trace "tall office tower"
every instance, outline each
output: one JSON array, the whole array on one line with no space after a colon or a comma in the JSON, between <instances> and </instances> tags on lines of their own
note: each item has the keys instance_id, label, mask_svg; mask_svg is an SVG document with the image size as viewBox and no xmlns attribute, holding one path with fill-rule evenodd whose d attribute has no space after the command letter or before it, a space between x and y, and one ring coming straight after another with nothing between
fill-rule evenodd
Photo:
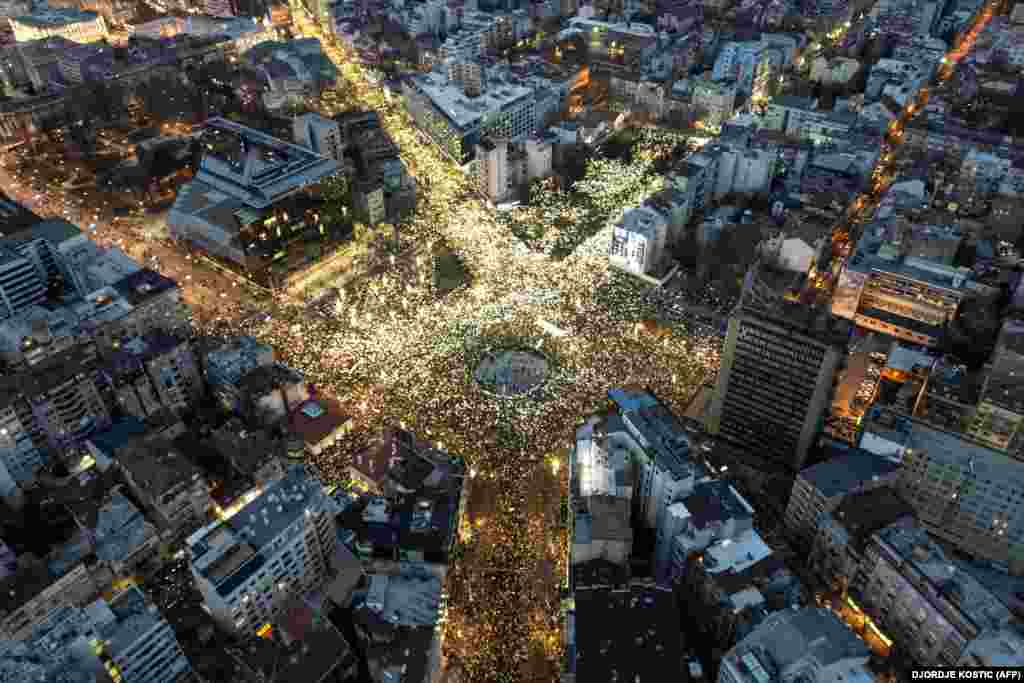
<instances>
[{"instance_id":1,"label":"tall office tower","mask_svg":"<svg viewBox=\"0 0 1024 683\"><path fill-rule=\"evenodd\" d=\"M825 311L798 301L803 286L802 275L777 272L765 267L754 267L748 274L741 299L731 317L716 388L706 426L708 431L728 443L747 452L754 461L766 466L780 464L796 472L801 468L820 430L823 418L831 400L835 375L845 359L849 325Z\"/></svg>"},{"instance_id":2,"label":"tall office tower","mask_svg":"<svg viewBox=\"0 0 1024 683\"><path fill-rule=\"evenodd\" d=\"M292 466L284 478L268 486L262 494L230 518L207 526L193 534L187 541L192 575L210 613L219 624L233 632L250 634L276 617L290 598L317 588L327 579L330 562L336 548L336 532L330 506L319 481L308 475L302 466Z\"/></svg>"}]
</instances>

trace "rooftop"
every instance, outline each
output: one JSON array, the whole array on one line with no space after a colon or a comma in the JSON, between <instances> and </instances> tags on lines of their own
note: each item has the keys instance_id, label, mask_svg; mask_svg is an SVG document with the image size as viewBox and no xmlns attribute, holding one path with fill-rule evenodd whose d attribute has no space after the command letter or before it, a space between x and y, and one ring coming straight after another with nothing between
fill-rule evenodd
<instances>
[{"instance_id":1,"label":"rooftop","mask_svg":"<svg viewBox=\"0 0 1024 683\"><path fill-rule=\"evenodd\" d=\"M747 520L753 518L753 509L732 486L727 480L716 480L699 483L695 486L693 493L682 501L686 508L695 526L702 529L715 522L723 522L731 519L738 520Z\"/></svg>"},{"instance_id":2,"label":"rooftop","mask_svg":"<svg viewBox=\"0 0 1024 683\"><path fill-rule=\"evenodd\" d=\"M296 521L305 512L323 500L323 491L318 481L307 476L303 466L294 466L289 468L284 478L269 484L260 495L246 505L227 521L209 526L190 537L189 544L193 566L210 580L222 595L229 594L268 559L261 551L274 539Z\"/></svg>"},{"instance_id":3,"label":"rooftop","mask_svg":"<svg viewBox=\"0 0 1024 683\"><path fill-rule=\"evenodd\" d=\"M610 496L594 495L580 501L576 514L576 523L574 527L576 543L590 543L596 541L632 541L633 533L630 525L631 503L629 499Z\"/></svg>"},{"instance_id":4,"label":"rooftop","mask_svg":"<svg viewBox=\"0 0 1024 683\"><path fill-rule=\"evenodd\" d=\"M673 414L649 391L637 392L630 392L620 389L613 389L608 392L610 400L615 403L628 430L652 457L657 466L670 472L677 478L693 477L699 474L699 467L689 457L690 443L685 430Z\"/></svg>"},{"instance_id":5,"label":"rooftop","mask_svg":"<svg viewBox=\"0 0 1024 683\"><path fill-rule=\"evenodd\" d=\"M0 581L0 614L6 614L16 610L34 598L55 582L57 578L51 575L45 562L38 558L28 555L19 557L17 570Z\"/></svg>"},{"instance_id":6,"label":"rooftop","mask_svg":"<svg viewBox=\"0 0 1024 683\"><path fill-rule=\"evenodd\" d=\"M914 517L914 509L899 494L895 489L888 487L880 487L869 491L857 493L844 499L832 514L832 519L846 530L855 548L863 549L874 533L902 519Z\"/></svg>"},{"instance_id":7,"label":"rooftop","mask_svg":"<svg viewBox=\"0 0 1024 683\"><path fill-rule=\"evenodd\" d=\"M170 442L164 439L145 441L136 439L118 450L115 457L129 474L139 489L155 500L179 486L198 480L202 475L200 470Z\"/></svg>"},{"instance_id":8,"label":"rooftop","mask_svg":"<svg viewBox=\"0 0 1024 683\"><path fill-rule=\"evenodd\" d=\"M829 460L801 470L800 476L821 493L826 499L834 496L852 493L868 482L891 475L899 470L899 465L865 450L855 448L846 453L834 457Z\"/></svg>"},{"instance_id":9,"label":"rooftop","mask_svg":"<svg viewBox=\"0 0 1024 683\"><path fill-rule=\"evenodd\" d=\"M816 662L819 668L831 666L845 659L862 659L866 661L870 654L868 646L853 633L831 610L815 607L808 607L798 610L784 610L771 615L723 658L722 664L741 676L739 680L761 683L780 680L797 671L808 660ZM863 666L854 666L850 672L851 676L842 678L849 683L868 683L874 679Z\"/></svg>"},{"instance_id":10,"label":"rooftop","mask_svg":"<svg viewBox=\"0 0 1024 683\"><path fill-rule=\"evenodd\" d=\"M152 537L155 531L142 514L120 491L114 491L99 510L95 528L96 556L103 561L116 561L123 560Z\"/></svg>"},{"instance_id":11,"label":"rooftop","mask_svg":"<svg viewBox=\"0 0 1024 683\"><path fill-rule=\"evenodd\" d=\"M386 621L399 626L433 626L437 623L441 601L442 584L439 578L426 571L419 571L403 574L369 574L369 587L365 599L365 605Z\"/></svg>"},{"instance_id":12,"label":"rooftop","mask_svg":"<svg viewBox=\"0 0 1024 683\"><path fill-rule=\"evenodd\" d=\"M252 208L265 208L282 198L337 172L339 168L337 162L299 146L225 119L215 118L208 121L202 138L206 152L195 180L242 201Z\"/></svg>"},{"instance_id":13,"label":"rooftop","mask_svg":"<svg viewBox=\"0 0 1024 683\"><path fill-rule=\"evenodd\" d=\"M163 621L157 608L149 602L138 587L133 586L118 594L109 602L109 612L113 618L100 631L110 650L115 656L132 646L155 626Z\"/></svg>"},{"instance_id":14,"label":"rooftop","mask_svg":"<svg viewBox=\"0 0 1024 683\"><path fill-rule=\"evenodd\" d=\"M177 283L157 272L147 268L143 268L128 275L114 284L113 288L132 306L137 306L169 290L177 289Z\"/></svg>"},{"instance_id":15,"label":"rooftop","mask_svg":"<svg viewBox=\"0 0 1024 683\"><path fill-rule=\"evenodd\" d=\"M891 524L876 533L876 538L890 548L906 564L910 565L935 587L937 591L959 610L982 631L992 628L997 629L1009 623L1012 617L1007 607L990 591L968 573L958 568L919 525L904 522Z\"/></svg>"},{"instance_id":16,"label":"rooftop","mask_svg":"<svg viewBox=\"0 0 1024 683\"><path fill-rule=\"evenodd\" d=\"M740 574L767 558L773 553L756 531L752 529L748 529L735 539L724 539L708 547L703 553L702 562L707 572L714 575Z\"/></svg>"},{"instance_id":17,"label":"rooftop","mask_svg":"<svg viewBox=\"0 0 1024 683\"><path fill-rule=\"evenodd\" d=\"M347 425L351 423L352 418L343 411L340 403L335 399L328 397L320 397L315 400L305 402L302 407L292 412L289 422L289 427L291 432L300 436L307 444L318 444Z\"/></svg>"},{"instance_id":18,"label":"rooftop","mask_svg":"<svg viewBox=\"0 0 1024 683\"><path fill-rule=\"evenodd\" d=\"M941 431L915 420L910 420L905 444L916 452L925 453L928 460L933 463L959 468L961 472L970 472L976 479L994 481L1009 486L1024 488L1024 463L982 445L961 438L956 434Z\"/></svg>"},{"instance_id":19,"label":"rooftop","mask_svg":"<svg viewBox=\"0 0 1024 683\"><path fill-rule=\"evenodd\" d=\"M583 681L611 680L630 681L654 681L681 678L682 657L679 615L671 589L644 585L633 585L627 588L578 588L575 593L576 679Z\"/></svg>"},{"instance_id":20,"label":"rooftop","mask_svg":"<svg viewBox=\"0 0 1024 683\"><path fill-rule=\"evenodd\" d=\"M510 80L488 79L486 89L478 98L467 97L459 85L448 80L446 76L435 72L418 75L404 82L425 96L460 130L468 130L480 124L488 114L508 110L516 104L533 96L533 90Z\"/></svg>"}]
</instances>

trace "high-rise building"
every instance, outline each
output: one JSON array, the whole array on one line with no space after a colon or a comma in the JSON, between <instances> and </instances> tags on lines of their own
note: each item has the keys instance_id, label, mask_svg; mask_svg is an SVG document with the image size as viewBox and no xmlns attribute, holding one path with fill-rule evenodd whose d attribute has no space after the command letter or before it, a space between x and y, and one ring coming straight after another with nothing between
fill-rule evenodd
<instances>
[{"instance_id":1,"label":"high-rise building","mask_svg":"<svg viewBox=\"0 0 1024 683\"><path fill-rule=\"evenodd\" d=\"M255 499L230 518L207 526L190 536L187 541L192 575L210 613L219 624L233 632L252 633L275 618L290 597L302 594L320 586L326 579L337 541L334 519L321 484L300 466L293 466L284 478L271 484Z\"/></svg>"},{"instance_id":2,"label":"high-rise building","mask_svg":"<svg viewBox=\"0 0 1024 683\"><path fill-rule=\"evenodd\" d=\"M836 372L845 360L848 327L824 311L786 300L778 293L784 283L795 280L793 275L778 273L762 267L753 269L748 275L742 299L730 318L726 341L714 396L708 418L707 430L765 464L774 463L799 471L819 433L825 413L831 401Z\"/></svg>"}]
</instances>

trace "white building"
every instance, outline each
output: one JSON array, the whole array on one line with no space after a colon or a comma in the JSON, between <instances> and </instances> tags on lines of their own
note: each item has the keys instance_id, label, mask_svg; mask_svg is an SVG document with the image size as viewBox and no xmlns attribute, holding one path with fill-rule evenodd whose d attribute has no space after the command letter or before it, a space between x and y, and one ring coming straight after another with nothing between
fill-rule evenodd
<instances>
[{"instance_id":1,"label":"white building","mask_svg":"<svg viewBox=\"0 0 1024 683\"><path fill-rule=\"evenodd\" d=\"M629 393L619 389L609 391L609 397L618 409L625 432L640 448L641 454L635 461L636 486L634 495L638 499L637 510L639 517L649 529L658 529L666 515L668 507L691 493L696 482L707 478L706 470L690 458L690 442L683 427L671 412L649 392Z\"/></svg>"},{"instance_id":2,"label":"white building","mask_svg":"<svg viewBox=\"0 0 1024 683\"><path fill-rule=\"evenodd\" d=\"M229 519L209 525L189 537L188 544L192 575L213 618L225 628L238 633L252 633L277 615L288 598L316 589L328 578L327 574L337 541L333 515L320 483L307 475L302 466L293 466L283 479L268 486L262 494Z\"/></svg>"},{"instance_id":3,"label":"white building","mask_svg":"<svg viewBox=\"0 0 1024 683\"><path fill-rule=\"evenodd\" d=\"M614 227L609 254L609 262L614 266L631 273L640 275L649 274L659 274L663 259L668 229L668 220L660 212L648 206L641 206L627 210L618 224Z\"/></svg>"},{"instance_id":4,"label":"white building","mask_svg":"<svg viewBox=\"0 0 1024 683\"><path fill-rule=\"evenodd\" d=\"M815 607L807 607L799 610L784 610L771 615L722 658L717 683L768 683L772 681L800 681L804 683L873 683L875 676L867 667L871 651L831 610Z\"/></svg>"},{"instance_id":5,"label":"white building","mask_svg":"<svg viewBox=\"0 0 1024 683\"><path fill-rule=\"evenodd\" d=\"M335 121L315 113L306 113L293 118L293 141L297 144L307 148L318 154L332 159L337 162L342 162L343 143L339 124Z\"/></svg>"},{"instance_id":6,"label":"white building","mask_svg":"<svg viewBox=\"0 0 1024 683\"><path fill-rule=\"evenodd\" d=\"M509 174L509 142L503 139L493 140L486 139L476 146L475 159L477 177L480 189L492 202L497 203L505 201L513 187L512 181Z\"/></svg>"},{"instance_id":7,"label":"white building","mask_svg":"<svg viewBox=\"0 0 1024 683\"><path fill-rule=\"evenodd\" d=\"M659 580L667 583L679 580L686 573L687 561L691 554L703 552L714 544L726 541L736 543L764 544L753 529L753 508L726 480L698 482L691 493L673 506L677 508L676 515L682 521L663 537L659 532L655 554L655 573Z\"/></svg>"}]
</instances>

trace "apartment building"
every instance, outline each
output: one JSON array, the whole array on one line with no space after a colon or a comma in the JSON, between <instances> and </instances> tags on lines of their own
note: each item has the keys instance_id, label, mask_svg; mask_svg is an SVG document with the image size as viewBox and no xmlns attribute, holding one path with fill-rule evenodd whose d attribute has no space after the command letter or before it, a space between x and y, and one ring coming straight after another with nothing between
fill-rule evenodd
<instances>
[{"instance_id":1,"label":"apartment building","mask_svg":"<svg viewBox=\"0 0 1024 683\"><path fill-rule=\"evenodd\" d=\"M637 518L649 529L660 529L670 505L690 493L697 482L709 476L707 470L690 457L691 443L684 427L674 415L650 391L632 392L613 388L609 393L609 398L621 417L624 431L618 439L621 443L631 439L630 451L634 453L635 481L634 495Z\"/></svg>"},{"instance_id":2,"label":"apartment building","mask_svg":"<svg viewBox=\"0 0 1024 683\"><path fill-rule=\"evenodd\" d=\"M135 337L123 343L107 357L106 364L118 389L127 384L125 391L119 391L119 401L128 413L142 417L160 410L168 410L180 415L195 407L203 392L203 383L200 369L189 342L158 330L139 337Z\"/></svg>"},{"instance_id":3,"label":"apartment building","mask_svg":"<svg viewBox=\"0 0 1024 683\"><path fill-rule=\"evenodd\" d=\"M293 466L284 478L266 487L262 494L229 519L206 526L189 537L187 544L192 575L208 609L218 623L230 631L251 634L278 614L287 599L318 587L326 581L337 541L333 517L320 483L307 475L303 466Z\"/></svg>"},{"instance_id":4,"label":"apartment building","mask_svg":"<svg viewBox=\"0 0 1024 683\"><path fill-rule=\"evenodd\" d=\"M460 164L467 164L473 160L476 145L485 132L493 139L522 140L537 128L535 90L509 74L495 73L488 79L485 95L475 98L468 98L462 85L449 80L448 75L431 72L403 81L402 86L406 106L418 125L444 150Z\"/></svg>"},{"instance_id":5,"label":"apartment building","mask_svg":"<svg viewBox=\"0 0 1024 683\"><path fill-rule=\"evenodd\" d=\"M897 484L898 491L914 508L922 525L929 531L970 555L1006 565L1011 572L1019 572L1024 563L1024 463L992 449L965 439L959 435L938 430L917 420L903 418L902 469Z\"/></svg>"},{"instance_id":6,"label":"apartment building","mask_svg":"<svg viewBox=\"0 0 1024 683\"><path fill-rule=\"evenodd\" d=\"M831 401L837 372L845 361L848 330L824 311L785 301L780 293L795 277L761 267L749 273L743 297L730 318L721 366L707 422L708 431L768 464L799 470L819 432L825 412Z\"/></svg>"},{"instance_id":7,"label":"apartment building","mask_svg":"<svg viewBox=\"0 0 1024 683\"><path fill-rule=\"evenodd\" d=\"M806 607L799 610L786 610L772 615L725 655L720 666L718 683L764 683L775 680L798 680L808 683L833 683L840 680L846 683L872 683L876 677L867 667L870 654L868 646L854 635L832 611L815 607Z\"/></svg>"},{"instance_id":8,"label":"apartment building","mask_svg":"<svg viewBox=\"0 0 1024 683\"><path fill-rule=\"evenodd\" d=\"M1002 602L968 573L956 567L923 528L905 520L886 527L875 534L865 552L865 559L861 567L864 607L904 649L917 664L927 666L952 666L960 660L968 644L980 636L1000 631L1010 624L1013 616Z\"/></svg>"},{"instance_id":9,"label":"apartment building","mask_svg":"<svg viewBox=\"0 0 1024 683\"><path fill-rule=\"evenodd\" d=\"M0 456L16 481L27 484L32 482L48 451L59 453L82 442L91 432L103 430L110 425L111 418L94 376L93 362L79 346L53 357L26 371L9 375L0 382L0 443Z\"/></svg>"},{"instance_id":10,"label":"apartment building","mask_svg":"<svg viewBox=\"0 0 1024 683\"><path fill-rule=\"evenodd\" d=\"M162 538L171 538L202 523L212 505L207 483L201 472L181 451L175 443L164 439L131 441L117 450L116 460L129 487L136 499L146 507L158 525Z\"/></svg>"},{"instance_id":11,"label":"apartment building","mask_svg":"<svg viewBox=\"0 0 1024 683\"><path fill-rule=\"evenodd\" d=\"M866 557L865 552L876 532L894 523L913 519L914 510L893 487L884 486L846 496L833 510L820 512L817 516L809 539L802 547L807 548L807 567L827 585L847 596L860 600L864 589L862 568Z\"/></svg>"},{"instance_id":12,"label":"apartment building","mask_svg":"<svg viewBox=\"0 0 1024 683\"><path fill-rule=\"evenodd\" d=\"M63 606L87 604L98 596L103 587L97 580L97 576L85 564L79 563L61 576L53 575L45 562L29 555L19 556L17 570L0 582L0 637L10 640L25 640L35 627L42 623L55 611Z\"/></svg>"},{"instance_id":13,"label":"apartment building","mask_svg":"<svg viewBox=\"0 0 1024 683\"><path fill-rule=\"evenodd\" d=\"M688 557L686 570L680 582L681 599L689 613L702 615L697 628L709 637L717 649L725 651L747 636L773 612L797 607L802 599L802 585L778 554L773 553L756 531L750 530L739 536L714 543L699 555Z\"/></svg>"},{"instance_id":14,"label":"apartment building","mask_svg":"<svg viewBox=\"0 0 1024 683\"><path fill-rule=\"evenodd\" d=\"M662 533L658 535L655 551L655 567L666 584L672 584L684 579L692 559L714 544L729 540L730 544L745 539L756 545L761 542L753 527L753 507L725 480L711 480L698 483L691 493L669 506L669 517Z\"/></svg>"},{"instance_id":15,"label":"apartment building","mask_svg":"<svg viewBox=\"0 0 1024 683\"><path fill-rule=\"evenodd\" d=\"M256 368L274 364L274 349L268 345L257 342L255 338L243 336L235 338L222 347L207 353L204 360L205 376L211 387L213 394L227 410L235 411L239 409L242 399L238 385L244 375Z\"/></svg>"},{"instance_id":16,"label":"apartment building","mask_svg":"<svg viewBox=\"0 0 1024 683\"><path fill-rule=\"evenodd\" d=\"M619 222L614 228L611 244L609 248L609 264L632 274L660 276L662 268L668 234L668 221L664 215L650 206L640 206L626 210Z\"/></svg>"},{"instance_id":17,"label":"apartment building","mask_svg":"<svg viewBox=\"0 0 1024 683\"><path fill-rule=\"evenodd\" d=\"M835 453L826 461L801 470L794 483L784 517L785 528L795 542L804 547L813 539L819 525L819 515L830 515L850 496L893 484L897 478L900 469L898 464L870 452L859 449L852 449L844 453Z\"/></svg>"},{"instance_id":18,"label":"apartment building","mask_svg":"<svg viewBox=\"0 0 1024 683\"><path fill-rule=\"evenodd\" d=\"M99 601L88 608L93 621L98 643L93 651L115 680L119 679L125 683L176 683L185 681L191 669L170 625L162 618L156 606L149 603L139 587L133 586L108 601Z\"/></svg>"}]
</instances>

